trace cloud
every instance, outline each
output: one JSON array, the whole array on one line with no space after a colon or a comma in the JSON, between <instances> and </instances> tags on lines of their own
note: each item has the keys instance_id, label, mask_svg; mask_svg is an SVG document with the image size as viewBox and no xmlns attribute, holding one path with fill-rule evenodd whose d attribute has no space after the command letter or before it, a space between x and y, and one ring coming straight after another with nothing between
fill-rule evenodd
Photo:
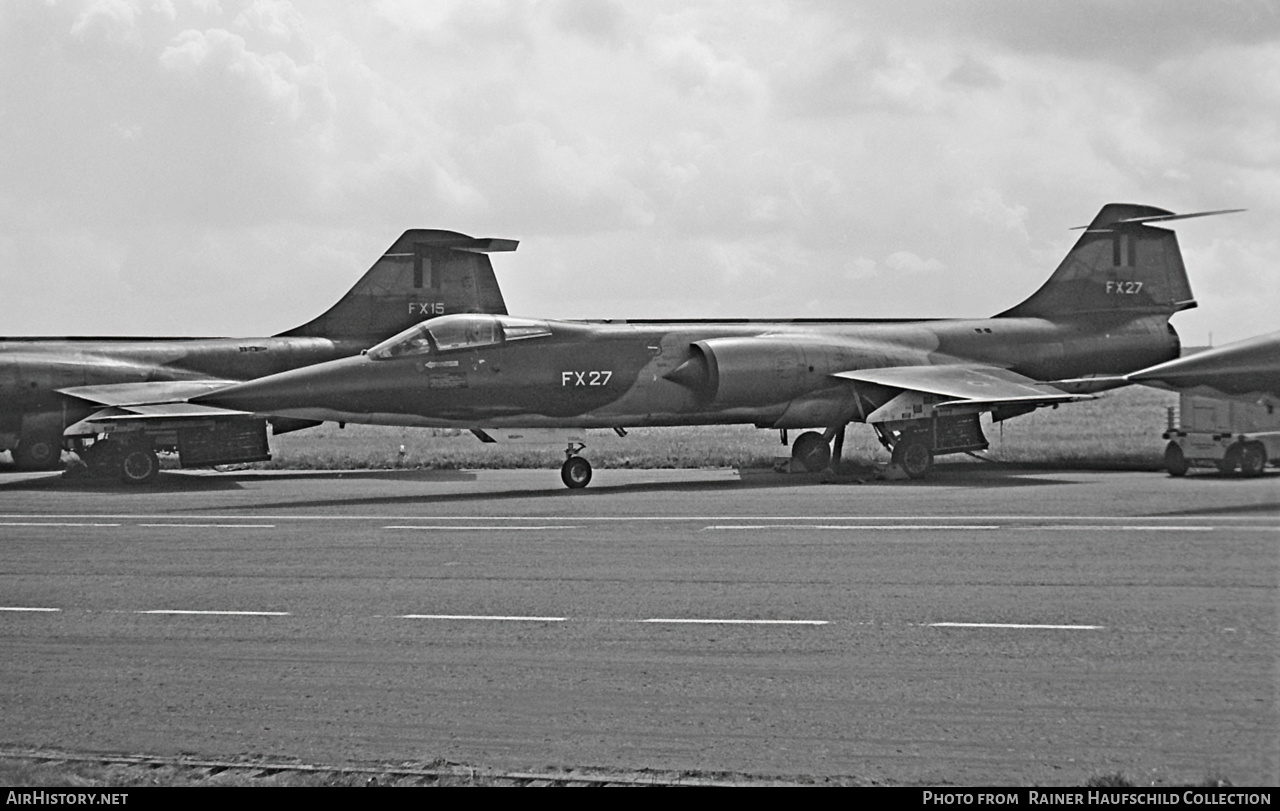
<instances>
[{"instance_id":1,"label":"cloud","mask_svg":"<svg viewBox=\"0 0 1280 811\"><path fill-rule=\"evenodd\" d=\"M963 55L959 64L947 75L946 80L959 85L974 88L990 89L1003 87L1004 82L998 73L986 63L968 55Z\"/></svg>"},{"instance_id":2,"label":"cloud","mask_svg":"<svg viewBox=\"0 0 1280 811\"><path fill-rule=\"evenodd\" d=\"M552 15L558 24L568 31L587 38L603 47L617 47L630 43L633 19L623 4L612 0L562 0L553 5Z\"/></svg>"},{"instance_id":3,"label":"cloud","mask_svg":"<svg viewBox=\"0 0 1280 811\"><path fill-rule=\"evenodd\" d=\"M1038 59L1051 58L1090 64L1104 63L1138 72L1149 70L1164 62L1225 43L1263 44L1280 37L1280 10L1270 0L1240 0L1224 3L1181 3L1174 6L1164 0L1132 0L1120 4L1106 0L1042 0L1030 3L1019 0L971 0L945 4L932 0L901 0L893 3L871 4L814 3L809 8L842 26L871 28L914 39L940 39L985 44Z\"/></svg>"},{"instance_id":4,"label":"cloud","mask_svg":"<svg viewBox=\"0 0 1280 811\"><path fill-rule=\"evenodd\" d=\"M934 258L924 259L908 251L898 251L885 258L884 265L895 273L914 274L929 274L936 273L944 269L943 263Z\"/></svg>"},{"instance_id":5,"label":"cloud","mask_svg":"<svg viewBox=\"0 0 1280 811\"><path fill-rule=\"evenodd\" d=\"M137 44L139 36L136 26L141 4L127 0L97 0L88 5L77 17L71 27L70 32L72 36L82 41L101 39L118 44Z\"/></svg>"},{"instance_id":6,"label":"cloud","mask_svg":"<svg viewBox=\"0 0 1280 811\"><path fill-rule=\"evenodd\" d=\"M1280 256L1264 235L1280 211L1278 16L1269 4L1193 4L1014 2L835 4L822 2L654 3L379 0L372 4L270 0L16 0L0 12L0 261L25 271L9 332L126 332L155 318L147 301L174 302L189 288L205 302L179 328L201 333L284 329L326 307L392 237L411 226L523 239L520 253L495 261L512 309L535 315L693 315L938 316L997 312L1040 285L1100 205L1123 200L1185 210L1247 206L1249 215L1179 225L1195 288L1234 276L1252 291ZM1178 315L1195 329L1217 318L1220 338L1267 318L1265 304L1228 286L1211 292L1227 304ZM106 278L110 307L64 293ZM1231 240L1240 250L1202 250L1213 239ZM47 317L49 300L63 302L56 324Z\"/></svg>"},{"instance_id":7,"label":"cloud","mask_svg":"<svg viewBox=\"0 0 1280 811\"><path fill-rule=\"evenodd\" d=\"M496 219L521 223L529 231L561 233L644 226L653 220L645 195L618 175L619 157L602 142L556 131L538 121L528 120L496 127L485 136L469 144L459 156L461 167L477 186L487 190L488 207Z\"/></svg>"}]
</instances>

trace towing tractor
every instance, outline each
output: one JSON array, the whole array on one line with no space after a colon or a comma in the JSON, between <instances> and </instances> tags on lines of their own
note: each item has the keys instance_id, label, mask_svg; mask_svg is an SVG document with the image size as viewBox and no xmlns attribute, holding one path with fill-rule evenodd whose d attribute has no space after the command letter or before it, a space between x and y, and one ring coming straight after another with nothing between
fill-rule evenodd
<instances>
[{"instance_id":1,"label":"towing tractor","mask_svg":"<svg viewBox=\"0 0 1280 811\"><path fill-rule=\"evenodd\" d=\"M1280 400L1267 398L1259 402L1251 402L1181 394L1178 408L1169 407L1167 430L1161 435L1168 441L1164 456L1165 468L1171 476L1184 476L1191 467L1215 467L1225 475L1261 476L1268 463L1280 463Z\"/></svg>"}]
</instances>

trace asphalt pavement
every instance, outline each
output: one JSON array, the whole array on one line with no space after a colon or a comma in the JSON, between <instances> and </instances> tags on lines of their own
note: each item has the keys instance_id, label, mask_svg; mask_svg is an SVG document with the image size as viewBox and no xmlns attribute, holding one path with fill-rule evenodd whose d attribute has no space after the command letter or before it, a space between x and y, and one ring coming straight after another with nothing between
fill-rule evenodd
<instances>
[{"instance_id":1,"label":"asphalt pavement","mask_svg":"<svg viewBox=\"0 0 1280 811\"><path fill-rule=\"evenodd\" d=\"M818 477L728 470L600 471L586 491L563 490L556 471L279 473L166 471L151 490L47 474L0 473L0 746L27 749L231 757L261 755L328 764L446 760L500 768L580 767L728 771L769 776L850 776L887 783L1079 785L1093 776L1121 773L1138 782L1193 783L1217 777L1242 786L1280 783L1277 689L1280 475L1260 479L990 468L946 465L924 482L822 482Z\"/></svg>"}]
</instances>

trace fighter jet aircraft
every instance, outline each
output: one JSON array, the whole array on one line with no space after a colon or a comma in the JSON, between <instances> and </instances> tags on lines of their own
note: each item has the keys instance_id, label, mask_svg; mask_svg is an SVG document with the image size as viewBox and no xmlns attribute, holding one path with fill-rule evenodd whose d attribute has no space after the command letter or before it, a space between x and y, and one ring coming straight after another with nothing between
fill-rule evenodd
<instances>
[{"instance_id":1,"label":"fighter jet aircraft","mask_svg":"<svg viewBox=\"0 0 1280 811\"><path fill-rule=\"evenodd\" d=\"M311 321L274 337L181 339L151 338L0 338L0 450L10 450L19 468L49 469L58 467L66 429L91 415L128 417L165 411L155 404L181 402L186 396L301 366L353 355L423 319L453 313L507 313L487 252L515 250L517 241L474 238L449 231L416 229L405 232L333 308ZM134 435L156 447L172 447L195 463L208 464L262 459L267 452L264 422L185 406L187 415L199 417L201 425L188 421L179 426L151 422L137 425ZM276 433L316 424L276 419L272 421ZM99 462L117 463L120 459L99 453ZM96 426L80 433L95 434Z\"/></svg>"},{"instance_id":2,"label":"fighter jet aircraft","mask_svg":"<svg viewBox=\"0 0 1280 811\"><path fill-rule=\"evenodd\" d=\"M897 463L911 477L926 476L936 455L987 448L978 416L989 412L996 421L1092 395L1091 377L1104 380L1177 357L1180 343L1169 316L1195 306L1174 232L1157 226L1180 219L1224 212L1181 214L1143 205L1109 204L1100 211L1050 278L1025 301L989 319L904 321L552 321L492 315L450 315L425 321L357 356L273 375L193 398L201 406L299 419L472 429L483 440L502 428L596 428L745 423L785 431L812 428L793 442L792 456L811 469L822 469L839 450L847 423L869 423ZM592 475L581 442L570 439L561 478L570 489L586 486Z\"/></svg>"}]
</instances>

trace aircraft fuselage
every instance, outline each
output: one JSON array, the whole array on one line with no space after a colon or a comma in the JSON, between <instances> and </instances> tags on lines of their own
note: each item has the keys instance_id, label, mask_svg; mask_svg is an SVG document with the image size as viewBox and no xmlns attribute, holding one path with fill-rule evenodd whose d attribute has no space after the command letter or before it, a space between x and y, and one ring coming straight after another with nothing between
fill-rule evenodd
<instances>
[{"instance_id":1,"label":"aircraft fuselage","mask_svg":"<svg viewBox=\"0 0 1280 811\"><path fill-rule=\"evenodd\" d=\"M377 352L311 367L235 387L227 400L216 394L203 401L302 419L436 427L618 427L720 423L751 423L762 427L803 428L856 420L891 397L894 391L832 377L835 373L858 369L974 363L1000 367L1040 380L1123 373L1177 356L1179 345L1166 314L1114 315L1062 321L1033 318L873 322L595 322L527 321L518 339L500 338L501 330L445 347L436 340L406 354L377 356ZM446 318L424 322L426 329Z\"/></svg>"},{"instance_id":2,"label":"aircraft fuselage","mask_svg":"<svg viewBox=\"0 0 1280 811\"><path fill-rule=\"evenodd\" d=\"M0 340L0 433L22 431L24 421L43 418L57 424L57 431L96 409L96 405L57 394L59 389L82 386L205 379L246 380L351 355L366 347L358 343L316 338L264 338L118 339L73 339L41 338Z\"/></svg>"}]
</instances>

